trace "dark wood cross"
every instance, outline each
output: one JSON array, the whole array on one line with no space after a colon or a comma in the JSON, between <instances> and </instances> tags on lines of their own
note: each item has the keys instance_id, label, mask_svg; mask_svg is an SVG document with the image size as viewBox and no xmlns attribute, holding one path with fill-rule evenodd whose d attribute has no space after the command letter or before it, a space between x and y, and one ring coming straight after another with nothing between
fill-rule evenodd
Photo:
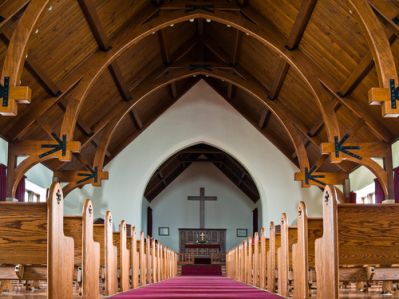
<instances>
[{"instance_id":1,"label":"dark wood cross","mask_svg":"<svg viewBox=\"0 0 399 299\"><path fill-rule=\"evenodd\" d=\"M200 201L200 228L203 229L205 228L205 201L216 201L218 197L214 196L205 196L205 188L201 187L200 190L200 196L188 196L188 200L196 200Z\"/></svg>"}]
</instances>

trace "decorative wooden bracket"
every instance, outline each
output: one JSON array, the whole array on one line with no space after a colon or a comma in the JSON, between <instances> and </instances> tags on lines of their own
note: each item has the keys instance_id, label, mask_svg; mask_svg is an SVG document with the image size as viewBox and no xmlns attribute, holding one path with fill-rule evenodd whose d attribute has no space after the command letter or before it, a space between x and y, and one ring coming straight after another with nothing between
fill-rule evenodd
<instances>
[{"instance_id":1,"label":"decorative wooden bracket","mask_svg":"<svg viewBox=\"0 0 399 299\"><path fill-rule=\"evenodd\" d=\"M69 162L72 158L72 153L76 153L80 152L81 144L77 141L68 141L65 134L60 137L53 133L54 140L38 141L28 140L15 143L13 146L14 153L18 156L24 156L37 157L37 160L54 158L64 162Z\"/></svg>"},{"instance_id":2,"label":"decorative wooden bracket","mask_svg":"<svg viewBox=\"0 0 399 299\"><path fill-rule=\"evenodd\" d=\"M92 183L91 184L98 187L101 186L101 182L104 180L108 180L109 176L108 171L99 171L97 167L93 167L95 168L89 170L67 171L55 171L54 176L61 182L66 182L71 183L77 186L79 186Z\"/></svg>"},{"instance_id":3,"label":"decorative wooden bracket","mask_svg":"<svg viewBox=\"0 0 399 299\"><path fill-rule=\"evenodd\" d=\"M329 154L331 163L339 163L344 160L350 160L355 162L361 164L361 160L365 158L380 157L384 157L386 153L387 149L387 144L381 142L371 143L346 143L346 142L350 136L347 132L340 141L336 135L334 138L334 143L321 143L321 150L322 154Z\"/></svg>"},{"instance_id":4,"label":"decorative wooden bracket","mask_svg":"<svg viewBox=\"0 0 399 299\"><path fill-rule=\"evenodd\" d=\"M190 5L186 5L185 13L186 12L203 11L210 12L214 12L214 6L210 4L192 4Z\"/></svg>"},{"instance_id":5,"label":"decorative wooden bracket","mask_svg":"<svg viewBox=\"0 0 399 299\"><path fill-rule=\"evenodd\" d=\"M368 95L369 99L369 105L382 105L382 113L384 117L399 117L399 106L397 102L399 99L399 87L395 87L395 80L390 79L389 84L389 88L371 88Z\"/></svg>"},{"instance_id":6,"label":"decorative wooden bracket","mask_svg":"<svg viewBox=\"0 0 399 299\"><path fill-rule=\"evenodd\" d=\"M17 103L24 104L29 104L31 100L31 89L26 86L10 86L9 77L4 77L3 84L4 85L0 85L0 114L6 116L17 116Z\"/></svg>"},{"instance_id":7,"label":"decorative wooden bracket","mask_svg":"<svg viewBox=\"0 0 399 299\"><path fill-rule=\"evenodd\" d=\"M343 172L317 172L317 167L313 166L310 170L307 168L300 172L295 173L295 181L302 181L302 187L307 188L313 185L323 188L327 185L331 184L334 185L338 184L342 184L347 177L348 179L348 174Z\"/></svg>"}]
</instances>

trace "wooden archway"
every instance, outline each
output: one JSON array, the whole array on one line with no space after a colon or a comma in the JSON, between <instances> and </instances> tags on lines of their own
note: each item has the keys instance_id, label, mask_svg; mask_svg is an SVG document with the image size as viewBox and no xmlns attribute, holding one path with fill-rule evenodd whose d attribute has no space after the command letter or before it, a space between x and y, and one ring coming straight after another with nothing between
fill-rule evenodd
<instances>
[{"instance_id":1,"label":"wooden archway","mask_svg":"<svg viewBox=\"0 0 399 299\"><path fill-rule=\"evenodd\" d=\"M151 93L167 85L185 78L195 76L205 76L225 81L234 85L250 94L260 102L276 116L288 134L294 146L298 158L299 164L301 169L309 168L309 162L306 150L302 139L297 129L292 121L288 117L286 111L274 102L266 99L268 98L268 91L263 88L260 84L254 81L244 79L236 74L233 70L229 70L228 66L223 66L219 68L213 68L210 64L207 68L199 69L187 68L177 69L171 68L166 76L162 77L157 80L148 80L137 92L134 96L136 100L132 103L124 103L120 106L119 111L106 127L102 135L94 161L94 166L99 169L103 169L105 156L108 146L116 129L122 120L137 104L145 99Z\"/></svg>"},{"instance_id":2,"label":"wooden archway","mask_svg":"<svg viewBox=\"0 0 399 299\"><path fill-rule=\"evenodd\" d=\"M334 104L329 95L320 82L319 74L322 74L323 82L332 80L324 74L300 51L290 51L285 48L285 41L284 37L271 28L266 28L255 24L243 18L238 19L236 15L228 12L217 11L213 13L200 11L202 12L171 11L149 21L143 25L133 28L127 27L125 32L121 34L122 38L114 41L112 49L99 55L92 59L88 60L87 65L88 69L80 82L71 94L68 103L61 128L61 135L66 135L69 140L73 139L74 132L80 109L94 84L103 72L114 60L120 56L131 47L139 42L147 36L159 30L171 25L187 21L191 19L208 19L223 24L228 25L242 32L251 36L276 53L289 63L292 68L294 68L309 88L314 96L319 106L327 131L329 140L332 141L335 136L340 136L339 128L334 109Z\"/></svg>"}]
</instances>

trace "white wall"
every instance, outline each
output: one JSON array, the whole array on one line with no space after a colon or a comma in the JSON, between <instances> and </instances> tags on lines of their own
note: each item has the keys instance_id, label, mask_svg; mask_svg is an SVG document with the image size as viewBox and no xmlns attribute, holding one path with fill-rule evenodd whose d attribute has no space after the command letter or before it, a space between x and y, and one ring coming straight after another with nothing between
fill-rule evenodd
<instances>
[{"instance_id":1,"label":"white wall","mask_svg":"<svg viewBox=\"0 0 399 299\"><path fill-rule=\"evenodd\" d=\"M52 182L53 172L42 164L38 164L33 167L25 174L28 180L44 188L49 188ZM1 138L0 139L0 163L6 165L7 165L8 149L8 142ZM24 159L18 159L18 163L19 163Z\"/></svg>"},{"instance_id":2,"label":"white wall","mask_svg":"<svg viewBox=\"0 0 399 299\"><path fill-rule=\"evenodd\" d=\"M150 178L159 165L176 152L186 147L199 143L206 143L223 150L239 161L249 172L254 179L260 193L262 204L262 219L264 224L268 224L270 220L280 221L281 212L287 212L290 222L296 218L296 208L298 201L303 200L307 201L309 213L315 215L321 215L321 192L316 188L302 189L299 183L293 180L297 168L270 142L208 85L204 81L200 81L120 153L106 168L110 173L110 179L104 183L102 188L85 187L83 191L76 190L69 195L67 201L67 212L74 212L81 209L82 201L85 197L93 198L96 216L104 215L105 209L110 209L116 221L124 219L133 224L140 230L143 193Z\"/></svg>"},{"instance_id":3,"label":"white wall","mask_svg":"<svg viewBox=\"0 0 399 299\"><path fill-rule=\"evenodd\" d=\"M363 166L359 166L355 171L351 172L349 176L350 182L350 187L351 191L356 191L362 189L367 186L373 183L375 178L376 178L374 174L367 168ZM383 166L383 160L380 158L373 158L373 160L377 162L379 165Z\"/></svg>"},{"instance_id":4,"label":"white wall","mask_svg":"<svg viewBox=\"0 0 399 299\"><path fill-rule=\"evenodd\" d=\"M201 187L205 187L205 195L210 196L217 196L217 201L205 201L205 228L211 228L226 229L226 249L228 250L242 240L242 238L236 238L236 228L248 228L248 234L252 234L252 211L255 207L254 203L238 188L214 165L209 163L194 163L189 167L165 189L150 203L153 210L153 233L155 238L160 240L164 244L172 248L177 251L179 250L179 228L199 228L199 201L187 201L187 196L198 196ZM158 236L158 227L170 227L170 236Z\"/></svg>"}]
</instances>

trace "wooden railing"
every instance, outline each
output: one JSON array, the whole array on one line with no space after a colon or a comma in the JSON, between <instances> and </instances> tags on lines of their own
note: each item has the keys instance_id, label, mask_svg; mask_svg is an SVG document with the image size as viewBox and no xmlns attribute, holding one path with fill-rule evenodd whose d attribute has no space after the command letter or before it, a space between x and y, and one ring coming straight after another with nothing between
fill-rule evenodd
<instances>
[{"instance_id":1,"label":"wooden railing","mask_svg":"<svg viewBox=\"0 0 399 299\"><path fill-rule=\"evenodd\" d=\"M182 264L194 264L194 260L196 256L195 254L189 253L179 253L179 263ZM212 265L213 264L225 264L226 260L226 254L224 253L211 253L209 257L210 257Z\"/></svg>"}]
</instances>

